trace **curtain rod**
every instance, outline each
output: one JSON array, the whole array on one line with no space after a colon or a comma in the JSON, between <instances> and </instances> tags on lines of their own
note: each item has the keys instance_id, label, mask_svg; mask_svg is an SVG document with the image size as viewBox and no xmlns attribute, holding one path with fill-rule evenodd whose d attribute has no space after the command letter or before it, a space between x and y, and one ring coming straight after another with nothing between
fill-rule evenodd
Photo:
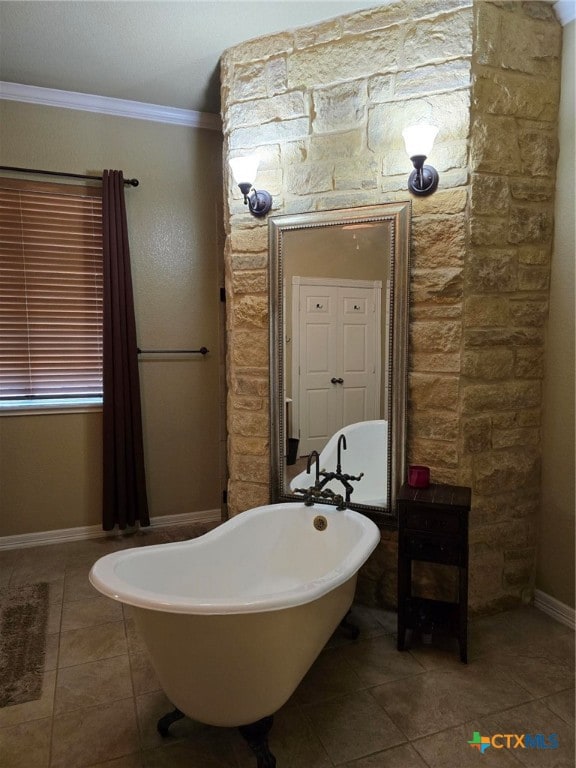
<instances>
[{"instance_id":1,"label":"curtain rod","mask_svg":"<svg viewBox=\"0 0 576 768\"><path fill-rule=\"evenodd\" d=\"M63 177L103 181L101 176L95 176L61 172L55 172L43 170L17 167L4 166L0 166L0 170L7 171L11 171L25 173L40 174ZM136 187L139 185L138 179L124 179L124 184Z\"/></svg>"}]
</instances>

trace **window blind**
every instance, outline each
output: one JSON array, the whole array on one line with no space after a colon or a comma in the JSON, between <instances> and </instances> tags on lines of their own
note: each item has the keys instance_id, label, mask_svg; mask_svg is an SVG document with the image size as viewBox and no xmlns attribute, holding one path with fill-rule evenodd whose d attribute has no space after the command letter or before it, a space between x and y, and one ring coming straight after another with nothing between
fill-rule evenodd
<instances>
[{"instance_id":1,"label":"window blind","mask_svg":"<svg viewBox=\"0 0 576 768\"><path fill-rule=\"evenodd\" d=\"M102 232L100 188L15 180L0 178L0 401L19 399L102 397Z\"/></svg>"}]
</instances>

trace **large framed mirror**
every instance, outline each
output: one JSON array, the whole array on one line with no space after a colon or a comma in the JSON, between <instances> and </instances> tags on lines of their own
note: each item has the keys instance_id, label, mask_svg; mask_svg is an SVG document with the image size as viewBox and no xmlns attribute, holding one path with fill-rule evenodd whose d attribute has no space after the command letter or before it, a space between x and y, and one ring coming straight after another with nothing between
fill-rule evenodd
<instances>
[{"instance_id":1,"label":"large framed mirror","mask_svg":"<svg viewBox=\"0 0 576 768\"><path fill-rule=\"evenodd\" d=\"M411 203L401 202L367 207L278 216L269 218L271 485L273 501L301 500L306 490L315 484L320 470L324 494L347 495L349 507L365 513L383 526L396 526L396 495L405 478L407 371ZM324 480L335 470L350 476L346 487L340 478Z\"/></svg>"}]
</instances>

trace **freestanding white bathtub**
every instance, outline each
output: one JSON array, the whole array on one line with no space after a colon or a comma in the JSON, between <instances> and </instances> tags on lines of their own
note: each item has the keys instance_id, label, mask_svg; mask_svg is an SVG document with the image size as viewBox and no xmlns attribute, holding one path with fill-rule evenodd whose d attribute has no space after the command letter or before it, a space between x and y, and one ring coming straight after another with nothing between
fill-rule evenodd
<instances>
[{"instance_id":1,"label":"freestanding white bathtub","mask_svg":"<svg viewBox=\"0 0 576 768\"><path fill-rule=\"evenodd\" d=\"M324 504L283 503L255 508L238 515L197 539L125 550L110 554L95 562L89 577L93 586L108 597L133 606L136 625L148 649L151 661L166 695L181 712L198 721L218 726L244 726L272 715L287 701L351 606L358 572L381 538L377 527L369 518L349 509L341 511ZM258 765L275 765L259 761Z\"/></svg>"}]
</instances>

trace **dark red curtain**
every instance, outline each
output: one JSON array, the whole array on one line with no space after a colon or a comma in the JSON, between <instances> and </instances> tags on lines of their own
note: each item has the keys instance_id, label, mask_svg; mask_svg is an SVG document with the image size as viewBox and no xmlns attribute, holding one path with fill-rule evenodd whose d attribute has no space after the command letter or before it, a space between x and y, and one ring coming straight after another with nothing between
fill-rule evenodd
<instances>
[{"instance_id":1,"label":"dark red curtain","mask_svg":"<svg viewBox=\"0 0 576 768\"><path fill-rule=\"evenodd\" d=\"M150 525L146 491L135 319L124 193L123 175L121 171L104 171L102 196L103 214L102 220L103 236L104 283L103 296L103 530L112 530L116 525L121 529L138 524L145 526Z\"/></svg>"}]
</instances>

